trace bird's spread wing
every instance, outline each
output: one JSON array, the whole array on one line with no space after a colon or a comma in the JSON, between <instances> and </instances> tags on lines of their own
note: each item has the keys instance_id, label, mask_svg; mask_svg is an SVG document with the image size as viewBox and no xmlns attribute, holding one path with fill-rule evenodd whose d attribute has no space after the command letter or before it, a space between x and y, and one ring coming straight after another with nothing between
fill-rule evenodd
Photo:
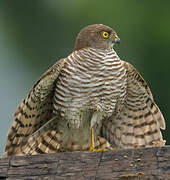
<instances>
[{"instance_id":1,"label":"bird's spread wing","mask_svg":"<svg viewBox=\"0 0 170 180\"><path fill-rule=\"evenodd\" d=\"M26 144L29 137L32 134L36 131L42 126L50 120L54 116L52 112L53 112L52 99L53 99L54 85L57 78L61 70L65 63L65 59L62 59L55 64L45 73L42 76L33 87L29 92L29 93L26 97L18 107L14 115L14 120L9 130L8 135L4 156L11 156L16 154L20 152L22 147Z\"/></svg>"},{"instance_id":2,"label":"bird's spread wing","mask_svg":"<svg viewBox=\"0 0 170 180\"><path fill-rule=\"evenodd\" d=\"M158 107L155 103L149 87L146 82L143 78L132 65L126 62L122 61L127 73L126 72L127 78L127 85L125 102L122 104L121 108L117 108L117 112L108 120L105 120L103 123L102 133L104 138L105 138L113 145L117 147L134 147L157 146L161 146L165 144L165 141L163 141L162 136L160 129L165 129L165 123L164 118L161 112Z\"/></svg>"},{"instance_id":3,"label":"bird's spread wing","mask_svg":"<svg viewBox=\"0 0 170 180\"><path fill-rule=\"evenodd\" d=\"M29 136L29 137L26 144L20 148L22 149L20 150L23 155L32 155L46 153L54 153L59 151L59 148L61 152L62 151L60 146L61 144L61 136L60 132L56 129L57 124L59 121L57 120L60 120L60 116L55 115L54 117L53 117L47 122L39 128L39 129ZM20 155L19 153L18 155Z\"/></svg>"}]
</instances>

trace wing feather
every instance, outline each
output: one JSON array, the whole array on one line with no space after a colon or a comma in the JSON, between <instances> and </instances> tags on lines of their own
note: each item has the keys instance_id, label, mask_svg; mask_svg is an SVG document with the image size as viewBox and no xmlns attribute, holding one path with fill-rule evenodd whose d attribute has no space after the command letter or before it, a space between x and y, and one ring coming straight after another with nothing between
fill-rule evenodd
<instances>
[{"instance_id":1,"label":"wing feather","mask_svg":"<svg viewBox=\"0 0 170 180\"><path fill-rule=\"evenodd\" d=\"M18 153L19 153L20 149L26 144L29 137L32 134L36 131L53 117L53 98L55 83L54 83L57 79L58 75L60 74L60 70L64 67L66 59L61 59L56 63L46 72L42 75L42 76L31 89L28 94L18 107L14 115L14 119L10 128L8 132L8 135L5 150L5 155L8 156L12 156Z\"/></svg>"},{"instance_id":2,"label":"wing feather","mask_svg":"<svg viewBox=\"0 0 170 180\"><path fill-rule=\"evenodd\" d=\"M127 80L126 96L125 101L120 112L116 112L112 117L103 121L102 136L108 140L112 145L125 148L128 147L133 147L137 146L141 147L148 146L155 146L153 145L161 146L165 144L165 142L162 138L162 135L160 129L165 129L165 121L163 116L161 112L155 102L154 102L152 94L149 87L144 79L130 63L123 61L122 62L126 70ZM114 128L114 133L109 130Z\"/></svg>"}]
</instances>

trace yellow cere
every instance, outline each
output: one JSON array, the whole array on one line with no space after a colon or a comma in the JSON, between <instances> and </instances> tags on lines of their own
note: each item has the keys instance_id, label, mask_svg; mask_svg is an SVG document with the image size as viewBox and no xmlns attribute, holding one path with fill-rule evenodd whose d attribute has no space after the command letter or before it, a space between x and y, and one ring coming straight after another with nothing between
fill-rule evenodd
<instances>
[{"instance_id":1,"label":"yellow cere","mask_svg":"<svg viewBox=\"0 0 170 180\"><path fill-rule=\"evenodd\" d=\"M114 34L114 37L115 39L118 38L117 34Z\"/></svg>"},{"instance_id":2,"label":"yellow cere","mask_svg":"<svg viewBox=\"0 0 170 180\"><path fill-rule=\"evenodd\" d=\"M109 33L105 31L103 31L102 35L104 38L108 38L109 37Z\"/></svg>"}]
</instances>

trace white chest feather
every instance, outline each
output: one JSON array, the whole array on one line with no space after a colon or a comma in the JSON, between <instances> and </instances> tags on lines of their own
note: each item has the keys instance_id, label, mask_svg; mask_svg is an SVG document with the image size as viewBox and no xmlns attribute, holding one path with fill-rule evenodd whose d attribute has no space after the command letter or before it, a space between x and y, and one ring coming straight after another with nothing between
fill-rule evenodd
<instances>
[{"instance_id":1,"label":"white chest feather","mask_svg":"<svg viewBox=\"0 0 170 180\"><path fill-rule=\"evenodd\" d=\"M114 111L115 106L117 99L123 98L125 93L125 71L123 67L121 61L117 55L114 50L106 52L100 51L96 52L96 50L92 49L83 49L79 51L76 51L69 56L67 63L65 67L62 71L56 86L55 101L55 105L57 109L62 109L60 110L65 111L68 109L73 111L77 111L79 109L93 108L98 107L104 111L109 114Z\"/></svg>"}]
</instances>

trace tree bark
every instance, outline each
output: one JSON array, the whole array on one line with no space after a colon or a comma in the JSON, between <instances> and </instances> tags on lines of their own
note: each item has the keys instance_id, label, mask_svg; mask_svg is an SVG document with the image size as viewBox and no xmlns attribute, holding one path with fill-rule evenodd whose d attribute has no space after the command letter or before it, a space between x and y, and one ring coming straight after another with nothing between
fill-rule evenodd
<instances>
[{"instance_id":1,"label":"tree bark","mask_svg":"<svg viewBox=\"0 0 170 180\"><path fill-rule=\"evenodd\" d=\"M28 180L51 179L63 180L67 179L76 180L122 180L126 179L131 180L139 179L141 180L145 179L150 180L159 180L163 179L166 180L170 179L170 146L166 146L162 147L143 148L129 149L124 149L118 150L98 152L69 152L50 154L45 154L30 156L24 156L8 158L0 158L0 179L17 180L23 179Z\"/></svg>"}]
</instances>

